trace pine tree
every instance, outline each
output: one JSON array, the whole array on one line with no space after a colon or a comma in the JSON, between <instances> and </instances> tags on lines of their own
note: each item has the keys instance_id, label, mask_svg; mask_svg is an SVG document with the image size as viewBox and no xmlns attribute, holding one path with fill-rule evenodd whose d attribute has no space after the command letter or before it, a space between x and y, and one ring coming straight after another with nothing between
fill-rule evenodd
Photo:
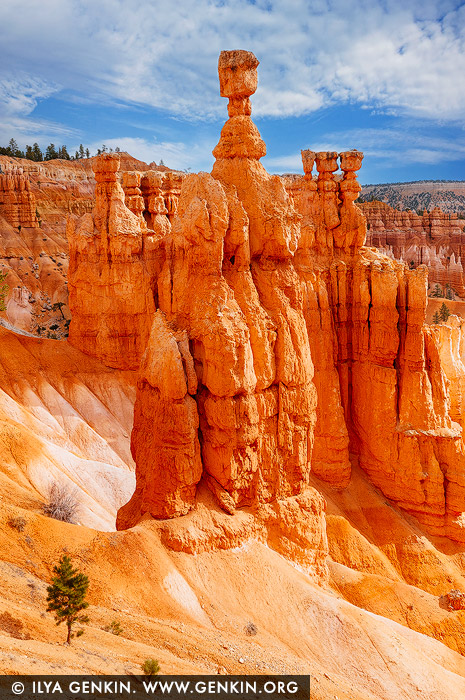
<instances>
[{"instance_id":1,"label":"pine tree","mask_svg":"<svg viewBox=\"0 0 465 700\"><path fill-rule=\"evenodd\" d=\"M58 158L66 160L70 160L70 158L69 154L65 145L62 145L59 149L57 154Z\"/></svg>"},{"instance_id":2,"label":"pine tree","mask_svg":"<svg viewBox=\"0 0 465 700\"><path fill-rule=\"evenodd\" d=\"M440 308L439 312L439 316L441 321L447 321L451 313L445 302L443 302Z\"/></svg>"},{"instance_id":3,"label":"pine tree","mask_svg":"<svg viewBox=\"0 0 465 700\"><path fill-rule=\"evenodd\" d=\"M6 273L2 271L0 274L0 311L5 311L6 309L5 299L8 293L9 289L8 284L3 284L6 279Z\"/></svg>"},{"instance_id":4,"label":"pine tree","mask_svg":"<svg viewBox=\"0 0 465 700\"><path fill-rule=\"evenodd\" d=\"M87 623L90 619L85 615L79 614L90 605L85 600L89 583L89 578L72 567L71 559L68 555L64 555L53 569L54 575L51 585L47 587L47 600L48 604L47 611L55 612L56 624L60 625L64 621L67 627L67 644L70 644L72 637L72 626L76 623ZM75 636L83 635L83 630L79 630Z\"/></svg>"},{"instance_id":5,"label":"pine tree","mask_svg":"<svg viewBox=\"0 0 465 700\"><path fill-rule=\"evenodd\" d=\"M435 297L435 298L444 296L443 295L443 293L439 284L437 282L431 294L431 297Z\"/></svg>"},{"instance_id":6,"label":"pine tree","mask_svg":"<svg viewBox=\"0 0 465 700\"><path fill-rule=\"evenodd\" d=\"M18 150L18 146L16 141L12 138L9 142L8 147L9 150L11 155L14 156L15 152Z\"/></svg>"},{"instance_id":7,"label":"pine tree","mask_svg":"<svg viewBox=\"0 0 465 700\"><path fill-rule=\"evenodd\" d=\"M58 158L58 154L53 143L51 143L48 147L47 145L45 156L45 160L50 160Z\"/></svg>"},{"instance_id":8,"label":"pine tree","mask_svg":"<svg viewBox=\"0 0 465 700\"><path fill-rule=\"evenodd\" d=\"M446 299L451 300L453 300L453 291L449 284L447 282L445 289L445 295Z\"/></svg>"},{"instance_id":9,"label":"pine tree","mask_svg":"<svg viewBox=\"0 0 465 700\"><path fill-rule=\"evenodd\" d=\"M33 158L36 162L40 162L43 161L43 154L37 142L36 141L33 145L32 150L33 150L34 158Z\"/></svg>"},{"instance_id":10,"label":"pine tree","mask_svg":"<svg viewBox=\"0 0 465 700\"><path fill-rule=\"evenodd\" d=\"M86 158L90 158L90 153L89 148L86 148Z\"/></svg>"},{"instance_id":11,"label":"pine tree","mask_svg":"<svg viewBox=\"0 0 465 700\"><path fill-rule=\"evenodd\" d=\"M81 159L85 157L85 153L84 148L82 142L79 147L79 158Z\"/></svg>"},{"instance_id":12,"label":"pine tree","mask_svg":"<svg viewBox=\"0 0 465 700\"><path fill-rule=\"evenodd\" d=\"M439 324L440 322L440 315L438 311L436 311L433 315L433 323L435 324Z\"/></svg>"}]
</instances>

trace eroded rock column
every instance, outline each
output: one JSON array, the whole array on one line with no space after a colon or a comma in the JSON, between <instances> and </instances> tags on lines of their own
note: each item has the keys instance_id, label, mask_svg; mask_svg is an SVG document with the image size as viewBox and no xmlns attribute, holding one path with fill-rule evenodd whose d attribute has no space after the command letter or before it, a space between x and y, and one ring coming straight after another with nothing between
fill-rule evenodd
<instances>
[{"instance_id":1,"label":"eroded rock column","mask_svg":"<svg viewBox=\"0 0 465 700\"><path fill-rule=\"evenodd\" d=\"M293 262L299 239L300 219L279 177L268 175L258 160L266 153L262 139L251 119L250 95L256 90L258 61L249 51L222 52L219 63L221 93L229 98L228 118L214 153L216 160L212 174L189 175L183 181L166 261L158 281L158 305L173 336L185 331L188 339L188 351L199 384L195 392L204 480L224 509L231 513L239 506L271 502L300 494L308 485L315 418L316 396L305 317L306 285L299 278ZM178 471L179 484L174 489L183 501L173 499L173 486L168 479L160 486L163 470L164 438L151 451L151 459L138 458L138 489L131 503L120 510L118 527L131 525L146 511L157 517L177 516L194 506L194 492L180 488L186 473L199 475L195 467L196 437L191 436L189 469ZM138 392L136 415L151 415L155 392L163 390L148 381ZM145 432L135 428L133 435L133 454L143 454L147 447ZM154 344L148 347L144 365L151 366ZM323 500L315 493L320 518ZM181 425L174 423L173 433L180 434ZM180 413L179 420L184 425L185 419Z\"/></svg>"},{"instance_id":2,"label":"eroded rock column","mask_svg":"<svg viewBox=\"0 0 465 700\"><path fill-rule=\"evenodd\" d=\"M150 271L144 258L144 249L140 215L132 212L125 206L123 189L117 181L120 157L116 154L103 154L95 160L96 198L93 213L86 214L76 225L73 219L69 219L67 231L70 249L69 278L69 305L72 316L69 337L70 342L84 352L97 357L109 366L122 369L137 369L148 340L155 307Z\"/></svg>"}]
</instances>

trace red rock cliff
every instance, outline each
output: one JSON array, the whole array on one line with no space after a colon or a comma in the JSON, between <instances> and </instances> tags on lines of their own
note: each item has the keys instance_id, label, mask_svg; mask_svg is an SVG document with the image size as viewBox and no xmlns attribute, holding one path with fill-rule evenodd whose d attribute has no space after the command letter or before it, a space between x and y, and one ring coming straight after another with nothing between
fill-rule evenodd
<instances>
[{"instance_id":1,"label":"red rock cliff","mask_svg":"<svg viewBox=\"0 0 465 700\"><path fill-rule=\"evenodd\" d=\"M184 178L171 236L163 238L165 261L158 279L158 309L141 367L132 443L138 488L130 502L119 511L118 528L131 527L145 512L161 519L183 514L195 506L196 486L202 476L226 511L249 505L261 508L310 495L317 521L323 510L318 493L308 488L310 472L340 489L348 484L354 459L386 496L417 517L430 531L465 541L461 515L465 508L462 428L451 419L448 386L435 336L425 324L427 268L410 271L406 266L365 247L366 221L354 202L360 189L355 176L363 157L358 151L303 153L305 176L285 180L268 174L259 162L266 149L250 116L250 96L255 91L257 60L250 52L222 52L219 63L221 94L229 98L229 117L214 152L216 159L211 176L204 173ZM314 159L319 173L317 183L311 177ZM335 176L339 161L343 173Z\"/></svg>"},{"instance_id":2,"label":"red rock cliff","mask_svg":"<svg viewBox=\"0 0 465 700\"><path fill-rule=\"evenodd\" d=\"M156 282L165 256L164 247L171 231L170 219L174 216L183 174L174 172L142 171L125 171L121 173L121 185L118 181L120 158L119 154L102 154L93 161L96 186L94 210L77 221L69 216L67 232L70 254L69 304L72 315L70 342L87 354L96 356L108 366L123 369L137 369L148 340L157 300Z\"/></svg>"},{"instance_id":3,"label":"red rock cliff","mask_svg":"<svg viewBox=\"0 0 465 700\"><path fill-rule=\"evenodd\" d=\"M426 211L421 215L409 210L399 211L380 201L365 202L359 205L366 216L369 228L367 240L367 244L376 246L381 252L415 267L421 264L427 264L430 284L438 283L443 286L449 285L461 297L465 296L465 278L464 274L465 258L465 222L455 214L444 213L439 208L435 208L430 212Z\"/></svg>"},{"instance_id":4,"label":"red rock cliff","mask_svg":"<svg viewBox=\"0 0 465 700\"><path fill-rule=\"evenodd\" d=\"M7 158L1 156L0 169L5 171L0 174L0 262L2 271L6 273L9 290L6 317L7 322L22 330L42 335L52 334L56 337L66 333L67 299L67 244L55 230L49 238L50 231L41 219L38 204L29 170L20 166L12 165Z\"/></svg>"},{"instance_id":5,"label":"red rock cliff","mask_svg":"<svg viewBox=\"0 0 465 700\"><path fill-rule=\"evenodd\" d=\"M7 169L5 173L0 173L0 216L2 216L14 227L26 227L35 228L39 226L36 214L36 201L34 195L32 194L29 180L20 168Z\"/></svg>"}]
</instances>

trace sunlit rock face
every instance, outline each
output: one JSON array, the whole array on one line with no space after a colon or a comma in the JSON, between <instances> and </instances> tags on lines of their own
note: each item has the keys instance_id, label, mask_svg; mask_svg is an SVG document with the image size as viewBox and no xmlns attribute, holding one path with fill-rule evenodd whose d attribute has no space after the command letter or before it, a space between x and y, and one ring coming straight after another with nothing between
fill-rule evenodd
<instances>
[{"instance_id":1,"label":"sunlit rock face","mask_svg":"<svg viewBox=\"0 0 465 700\"><path fill-rule=\"evenodd\" d=\"M139 365L141 356L147 342L155 305L150 283L150 273L145 257L144 232L141 218L125 206L123 189L117 181L119 158L117 154L103 154L94 161L94 170L96 181L95 205L92 213L87 214L77 223L70 218L67 231L70 251L69 276L69 305L72 316L69 339L71 343L84 352L97 357L109 366L124 369L136 369Z\"/></svg>"},{"instance_id":2,"label":"sunlit rock face","mask_svg":"<svg viewBox=\"0 0 465 700\"><path fill-rule=\"evenodd\" d=\"M84 352L96 357L110 367L125 369L137 369L148 341L154 313L157 307L157 280L165 257L165 244L169 245L171 229L170 219L175 215L181 182L185 174L168 171L124 171L120 173L120 155L116 153L105 153L94 159L93 166L96 183L94 210L77 221L71 216L68 220L67 232L70 259L69 272L69 303L72 319L69 337L71 343Z\"/></svg>"},{"instance_id":3,"label":"sunlit rock face","mask_svg":"<svg viewBox=\"0 0 465 700\"><path fill-rule=\"evenodd\" d=\"M161 174L123 175L121 188L117 180L118 158L107 154L95 162L96 198L95 209L71 229L71 342L113 367L140 368L132 443L138 485L131 501L119 511L118 528L132 527L145 513L161 519L185 514L195 506L200 481L204 482L227 513L245 505L256 509L313 494L310 519L308 505L299 507L315 532L321 527L325 502L309 486L310 473L339 490L348 485L354 460L389 498L414 515L431 531L463 541L463 447L461 427L456 420L436 334L425 323L427 272L424 266L414 270L365 246L366 220L354 202L360 190L356 177L363 158L359 151L303 153L304 175L282 178L268 174L260 162L266 148L252 119L250 97L256 89L258 60L248 51L222 52L219 62L221 94L229 98L228 118L214 151L215 163L211 174L202 173L167 182ZM167 187L174 193L168 206Z\"/></svg>"}]
</instances>

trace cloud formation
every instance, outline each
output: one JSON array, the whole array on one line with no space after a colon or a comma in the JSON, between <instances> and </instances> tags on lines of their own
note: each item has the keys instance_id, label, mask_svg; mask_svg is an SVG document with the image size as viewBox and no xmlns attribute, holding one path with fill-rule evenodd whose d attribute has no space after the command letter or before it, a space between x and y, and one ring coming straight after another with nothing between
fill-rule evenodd
<instances>
[{"instance_id":1,"label":"cloud formation","mask_svg":"<svg viewBox=\"0 0 465 700\"><path fill-rule=\"evenodd\" d=\"M74 137L74 131L63 125L45 120L32 119L28 116L33 112L39 100L47 98L60 90L60 86L40 79L33 79L27 73L19 73L15 75L6 72L0 79L0 144L6 144L13 133L18 138L23 138L40 142L42 135L47 138L54 135L64 138Z\"/></svg>"},{"instance_id":2,"label":"cloud formation","mask_svg":"<svg viewBox=\"0 0 465 700\"><path fill-rule=\"evenodd\" d=\"M400 114L412 114L431 119L464 120L465 92L462 87L465 70L465 6L449 0L383 0L362 0L356 4L340 0L232 0L181 0L174 5L166 0L46 0L5 0L0 6L0 45L8 60L9 69L28 77L17 86L17 102L9 104L24 116L32 101L44 95L40 87L61 85L64 90L81 93L97 101L120 100L165 109L184 118L199 119L215 117L226 112L218 97L216 62L221 49L246 48L254 51L261 61L259 89L253 103L256 116L298 116L332 104L356 103ZM40 86L35 96L29 92L26 83ZM0 103L5 103L5 82L0 87Z\"/></svg>"}]
</instances>

